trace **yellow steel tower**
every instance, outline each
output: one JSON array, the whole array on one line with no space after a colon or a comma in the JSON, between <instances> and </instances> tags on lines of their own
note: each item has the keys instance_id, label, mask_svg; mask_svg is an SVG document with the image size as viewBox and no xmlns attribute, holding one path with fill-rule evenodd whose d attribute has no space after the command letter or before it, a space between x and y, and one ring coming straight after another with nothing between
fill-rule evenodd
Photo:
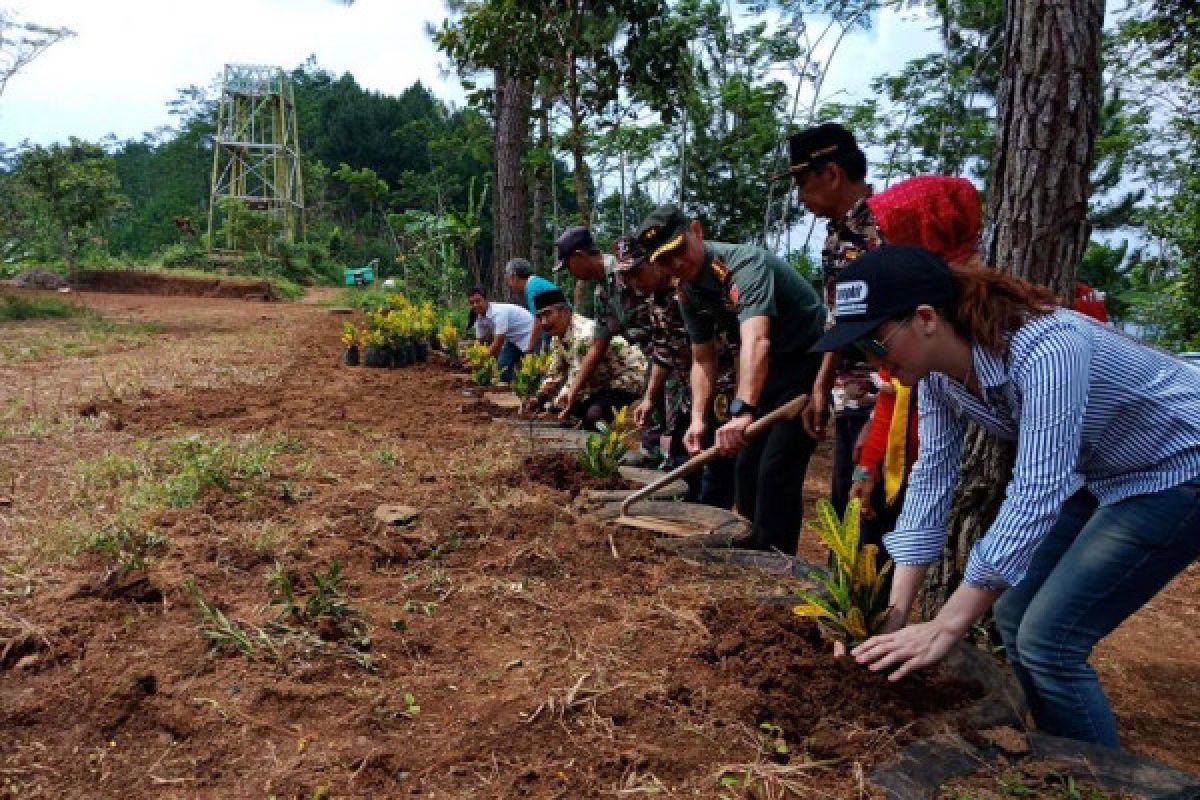
<instances>
[{"instance_id":1,"label":"yellow steel tower","mask_svg":"<svg viewBox=\"0 0 1200 800\"><path fill-rule=\"evenodd\" d=\"M303 239L303 192L294 97L291 83L280 67L229 64L225 66L215 141L208 224L209 248L235 251L246 248L246 242L238 242L238 226L227 224L222 249L216 241L223 217L241 208L266 213L275 231L289 243Z\"/></svg>"}]
</instances>

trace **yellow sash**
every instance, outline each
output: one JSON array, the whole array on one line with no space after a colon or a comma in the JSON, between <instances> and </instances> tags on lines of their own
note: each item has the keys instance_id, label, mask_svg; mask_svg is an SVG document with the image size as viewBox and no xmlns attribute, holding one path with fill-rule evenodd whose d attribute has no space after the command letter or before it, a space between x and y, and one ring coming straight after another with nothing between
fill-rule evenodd
<instances>
[{"instance_id":1,"label":"yellow sash","mask_svg":"<svg viewBox=\"0 0 1200 800\"><path fill-rule=\"evenodd\" d=\"M910 389L901 385L897 380L892 379L891 383L895 389L894 407L887 438L883 469L885 497L887 504L891 505L896 499L903 483L907 465L908 423L910 399Z\"/></svg>"}]
</instances>

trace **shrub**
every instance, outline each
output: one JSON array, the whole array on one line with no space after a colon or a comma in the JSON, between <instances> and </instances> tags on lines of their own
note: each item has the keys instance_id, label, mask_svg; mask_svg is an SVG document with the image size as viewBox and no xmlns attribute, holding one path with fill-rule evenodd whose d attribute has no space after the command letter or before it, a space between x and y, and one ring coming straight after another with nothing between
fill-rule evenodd
<instances>
[{"instance_id":1,"label":"shrub","mask_svg":"<svg viewBox=\"0 0 1200 800\"><path fill-rule=\"evenodd\" d=\"M840 640L849 648L877 633L886 621L891 610L888 604L887 576L893 566L890 560L877 570L878 547L873 544L860 547L860 499L851 500L846 509L844 521L838 519L836 512L828 500L818 499L816 532L831 550L832 565L827 573L813 572L809 577L821 585L823 592L801 590L798 594L805 601L792 609L798 616L815 618L826 637Z\"/></svg>"},{"instance_id":2,"label":"shrub","mask_svg":"<svg viewBox=\"0 0 1200 800\"><path fill-rule=\"evenodd\" d=\"M630 420L629 407L626 406L615 413L612 424L596 422L598 431L589 435L579 456L580 463L589 474L602 478L615 476L618 472L621 460L628 451L627 440L635 428Z\"/></svg>"}]
</instances>

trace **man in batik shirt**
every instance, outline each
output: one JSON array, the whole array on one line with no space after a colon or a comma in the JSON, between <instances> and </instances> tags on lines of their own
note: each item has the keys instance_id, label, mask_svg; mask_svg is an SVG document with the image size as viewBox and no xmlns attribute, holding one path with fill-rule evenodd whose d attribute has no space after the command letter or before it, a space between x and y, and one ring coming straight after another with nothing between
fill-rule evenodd
<instances>
[{"instance_id":1,"label":"man in batik shirt","mask_svg":"<svg viewBox=\"0 0 1200 800\"><path fill-rule=\"evenodd\" d=\"M850 132L836 123L828 123L799 132L789 139L790 169L802 204L814 215L828 220L827 236L822 251L824 298L831 319L835 305L834 286L843 269L863 254L884 243L880 230L867 201L873 191L866 181L866 159ZM859 438L869 420L879 389L872 369L854 353L827 353L813 385L812 401L804 415L806 429L814 438L822 434L831 399L834 412L834 445L831 502L843 514L850 492Z\"/></svg>"},{"instance_id":2,"label":"man in batik shirt","mask_svg":"<svg viewBox=\"0 0 1200 800\"><path fill-rule=\"evenodd\" d=\"M649 319L648 357L651 363L651 372L644 397L635 410L635 419L641 427L648 426L659 401L664 400L664 429L669 439L667 467L674 467L689 458L683 440L691 421L692 397L689 381L692 358L691 344L678 300L674 279L658 265L647 261L643 252L631 247L631 240L625 239L618 242L618 277L644 297ZM716 385L709 412L710 431L704 446L712 445L712 431L729 420L728 410L736 391L736 345L721 331L716 340L718 364ZM689 500L729 509L734 503L734 459L723 457L707 465L701 473L689 477Z\"/></svg>"}]
</instances>

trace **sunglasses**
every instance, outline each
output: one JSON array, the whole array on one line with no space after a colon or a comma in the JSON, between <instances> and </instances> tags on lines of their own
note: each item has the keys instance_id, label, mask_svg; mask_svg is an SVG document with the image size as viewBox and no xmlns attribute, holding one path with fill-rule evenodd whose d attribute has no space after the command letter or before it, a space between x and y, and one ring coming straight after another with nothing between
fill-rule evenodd
<instances>
[{"instance_id":1,"label":"sunglasses","mask_svg":"<svg viewBox=\"0 0 1200 800\"><path fill-rule=\"evenodd\" d=\"M889 352L887 344L899 331L911 321L911 317L899 322L895 328L885 337L881 340L873 337L864 337L854 341L853 346L865 355L880 358L886 357Z\"/></svg>"}]
</instances>

